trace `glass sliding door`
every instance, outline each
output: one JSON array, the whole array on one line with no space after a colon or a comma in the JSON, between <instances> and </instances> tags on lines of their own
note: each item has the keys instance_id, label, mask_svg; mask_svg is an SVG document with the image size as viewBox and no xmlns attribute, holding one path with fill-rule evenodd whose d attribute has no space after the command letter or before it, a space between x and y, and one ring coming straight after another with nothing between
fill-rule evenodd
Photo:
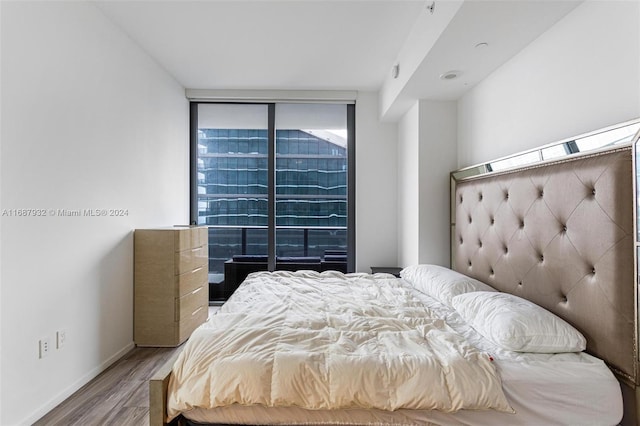
<instances>
[{"instance_id":1,"label":"glass sliding door","mask_svg":"<svg viewBox=\"0 0 640 426\"><path fill-rule=\"evenodd\" d=\"M309 262L331 260L331 266L324 269L341 269L346 272L347 240L347 106L343 104L284 104L276 104L275 125L276 177L275 181L276 205L276 254L281 267L286 267L280 263L305 258Z\"/></svg>"},{"instance_id":2,"label":"glass sliding door","mask_svg":"<svg viewBox=\"0 0 640 426\"><path fill-rule=\"evenodd\" d=\"M267 105L223 104L197 104L197 224L209 226L209 264L210 296L212 300L226 297L223 287L225 262L236 256L268 256L267 238L268 228L268 164Z\"/></svg>"},{"instance_id":3,"label":"glass sliding door","mask_svg":"<svg viewBox=\"0 0 640 426\"><path fill-rule=\"evenodd\" d=\"M278 269L291 270L301 269L353 271L355 250L354 199L354 105L338 104L284 103L245 104L239 103L211 103L191 102L191 223L209 227L209 275L211 300L226 300L249 272Z\"/></svg>"}]
</instances>

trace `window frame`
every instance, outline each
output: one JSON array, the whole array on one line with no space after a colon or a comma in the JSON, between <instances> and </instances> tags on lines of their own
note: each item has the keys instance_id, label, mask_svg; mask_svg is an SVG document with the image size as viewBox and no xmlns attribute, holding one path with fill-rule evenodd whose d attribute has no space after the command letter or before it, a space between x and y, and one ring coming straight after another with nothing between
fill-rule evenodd
<instances>
[{"instance_id":1,"label":"window frame","mask_svg":"<svg viewBox=\"0 0 640 426\"><path fill-rule=\"evenodd\" d=\"M274 271L276 266L276 169L276 140L275 112L276 104L281 102L242 102L220 101L190 100L189 134L190 154L189 166L190 201L190 225L198 225L198 180L197 176L198 144L198 106L202 104L231 104L254 105L266 105L268 109L268 210L268 271ZM356 158L355 103L346 103L347 143L347 272L355 272L356 240ZM299 103L315 103L311 101L299 101ZM338 104L344 102L328 102Z\"/></svg>"}]
</instances>

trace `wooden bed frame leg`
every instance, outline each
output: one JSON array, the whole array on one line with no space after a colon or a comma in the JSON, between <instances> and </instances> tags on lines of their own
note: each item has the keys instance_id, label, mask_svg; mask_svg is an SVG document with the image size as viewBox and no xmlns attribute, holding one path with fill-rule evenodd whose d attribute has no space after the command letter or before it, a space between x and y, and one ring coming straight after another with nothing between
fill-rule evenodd
<instances>
[{"instance_id":1,"label":"wooden bed frame leg","mask_svg":"<svg viewBox=\"0 0 640 426\"><path fill-rule=\"evenodd\" d=\"M179 423L177 418L167 423L167 391L172 368L180 352L176 351L154 374L149 381L149 426L177 425Z\"/></svg>"}]
</instances>

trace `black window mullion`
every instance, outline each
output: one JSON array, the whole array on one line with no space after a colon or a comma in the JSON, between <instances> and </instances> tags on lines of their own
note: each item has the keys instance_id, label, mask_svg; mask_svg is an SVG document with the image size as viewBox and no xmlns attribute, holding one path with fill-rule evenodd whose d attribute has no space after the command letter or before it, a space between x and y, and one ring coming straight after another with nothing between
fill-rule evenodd
<instances>
[{"instance_id":1,"label":"black window mullion","mask_svg":"<svg viewBox=\"0 0 640 426\"><path fill-rule=\"evenodd\" d=\"M275 104L271 103L268 106L268 128L267 132L268 136L268 271L274 271L276 266L276 192L275 188L276 182L276 174L275 129Z\"/></svg>"},{"instance_id":2,"label":"black window mullion","mask_svg":"<svg viewBox=\"0 0 640 426\"><path fill-rule=\"evenodd\" d=\"M197 165L198 153L197 149L198 143L198 102L190 102L190 225L198 225L198 196L197 173Z\"/></svg>"},{"instance_id":3,"label":"black window mullion","mask_svg":"<svg viewBox=\"0 0 640 426\"><path fill-rule=\"evenodd\" d=\"M348 104L347 107L347 272L355 272L356 268L355 258L356 256L356 237L355 233L356 217L356 201L355 197L356 183L356 177L355 166L356 162L355 151L355 104Z\"/></svg>"}]
</instances>

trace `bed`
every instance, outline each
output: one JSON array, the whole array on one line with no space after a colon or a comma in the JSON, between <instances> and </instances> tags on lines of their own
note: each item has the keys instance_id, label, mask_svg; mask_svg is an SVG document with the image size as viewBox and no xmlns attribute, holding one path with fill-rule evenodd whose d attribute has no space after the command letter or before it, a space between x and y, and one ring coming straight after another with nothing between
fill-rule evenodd
<instances>
[{"instance_id":1,"label":"bed","mask_svg":"<svg viewBox=\"0 0 640 426\"><path fill-rule=\"evenodd\" d=\"M402 279L386 274L342 274L337 272L253 273L212 320L195 332L174 364L165 365L150 383L151 425L173 420L218 424L616 424L622 416L621 384L625 398L625 419L633 418L638 374L636 293L633 248L632 149L628 146L486 176L459 180L452 195L455 211L452 232L452 270L443 271L432 265L415 265L404 270ZM551 342L497 341L492 329L483 329L497 306L510 306L511 300L495 299L510 294L556 315L562 325ZM284 347L286 351L270 351L276 355L256 364L243 357L253 346ZM302 354L299 344L331 348L331 356ZM201 361L186 361L199 352L207 361L220 361L215 372L207 372ZM224 353L208 351L206 339L213 339ZM441 369L432 370L433 359L423 357L424 350L435 356ZM411 366L399 372L388 367L399 363ZM366 363L353 364L354 354ZM271 368L277 363L282 366L273 375ZM327 383L318 378L323 375L331 378ZM262 384L248 381L256 376ZM465 291L450 293L458 286ZM237 352L225 353L232 346Z\"/></svg>"}]
</instances>

